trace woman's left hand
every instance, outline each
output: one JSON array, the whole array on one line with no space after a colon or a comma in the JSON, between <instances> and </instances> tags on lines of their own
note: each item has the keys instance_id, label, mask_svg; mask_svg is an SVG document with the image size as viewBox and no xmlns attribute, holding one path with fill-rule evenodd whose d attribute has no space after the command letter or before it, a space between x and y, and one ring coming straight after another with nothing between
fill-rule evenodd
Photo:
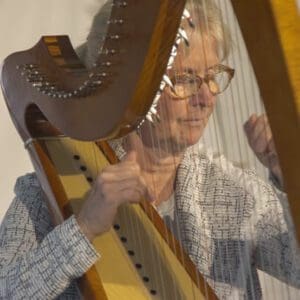
<instances>
[{"instance_id":1,"label":"woman's left hand","mask_svg":"<svg viewBox=\"0 0 300 300\"><path fill-rule=\"evenodd\" d=\"M248 140L250 146L261 163L270 170L270 171L278 180L281 186L283 186L283 181L282 174L277 153L276 151L272 133L267 117L265 114L258 116L256 114L252 114L248 120L244 125L245 132L247 136Z\"/></svg>"}]
</instances>

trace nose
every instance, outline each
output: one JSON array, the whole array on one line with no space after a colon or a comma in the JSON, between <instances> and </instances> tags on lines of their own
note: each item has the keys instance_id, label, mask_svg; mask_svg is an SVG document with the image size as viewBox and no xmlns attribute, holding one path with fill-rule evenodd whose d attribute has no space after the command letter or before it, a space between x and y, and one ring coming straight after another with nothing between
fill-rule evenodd
<instances>
[{"instance_id":1,"label":"nose","mask_svg":"<svg viewBox=\"0 0 300 300\"><path fill-rule=\"evenodd\" d=\"M214 105L216 96L212 94L208 87L206 83L203 82L200 89L198 93L190 97L189 101L190 105L195 106L209 106L207 107Z\"/></svg>"}]
</instances>

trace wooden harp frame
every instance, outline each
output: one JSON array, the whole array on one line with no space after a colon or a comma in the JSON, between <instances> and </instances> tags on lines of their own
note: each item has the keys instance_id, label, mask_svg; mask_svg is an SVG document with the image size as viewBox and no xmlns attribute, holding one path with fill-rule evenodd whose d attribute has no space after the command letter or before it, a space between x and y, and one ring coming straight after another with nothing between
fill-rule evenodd
<instances>
[{"instance_id":1,"label":"wooden harp frame","mask_svg":"<svg viewBox=\"0 0 300 300\"><path fill-rule=\"evenodd\" d=\"M259 86L261 94L267 113L270 123L283 174L285 187L288 196L291 212L295 226L298 242L300 241L300 183L298 175L300 168L300 126L299 122L300 104L300 45L299 41L300 35L300 17L294 0L288 0L284 1L276 0L256 0L248 1L232 0L233 8L238 19Z\"/></svg>"}]
</instances>

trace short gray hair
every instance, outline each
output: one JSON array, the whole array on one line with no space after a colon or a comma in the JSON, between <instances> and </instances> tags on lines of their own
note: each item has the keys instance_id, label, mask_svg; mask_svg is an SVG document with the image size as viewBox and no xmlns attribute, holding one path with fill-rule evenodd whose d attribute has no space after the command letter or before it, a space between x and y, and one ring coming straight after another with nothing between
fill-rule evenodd
<instances>
[{"instance_id":1,"label":"short gray hair","mask_svg":"<svg viewBox=\"0 0 300 300\"><path fill-rule=\"evenodd\" d=\"M213 0L188 0L186 7L188 10L193 11L193 15L197 16L194 21L196 26L202 33L208 33L217 41L219 57L222 60L228 57L231 47L231 37L227 26L223 23L220 9L218 8ZM79 56L89 69L97 61L98 54L101 49L107 29L107 22L110 17L113 0L107 0L103 6L100 9L93 19L92 26L87 38L87 42L80 46L76 51Z\"/></svg>"},{"instance_id":2,"label":"short gray hair","mask_svg":"<svg viewBox=\"0 0 300 300\"><path fill-rule=\"evenodd\" d=\"M203 34L207 34L213 38L217 42L218 48L218 52L220 60L223 60L227 58L231 50L232 44L232 40L230 32L228 27L223 21L222 15L221 11L213 0L187 0L186 8L192 12L195 16L197 20L194 20L197 29Z\"/></svg>"}]
</instances>

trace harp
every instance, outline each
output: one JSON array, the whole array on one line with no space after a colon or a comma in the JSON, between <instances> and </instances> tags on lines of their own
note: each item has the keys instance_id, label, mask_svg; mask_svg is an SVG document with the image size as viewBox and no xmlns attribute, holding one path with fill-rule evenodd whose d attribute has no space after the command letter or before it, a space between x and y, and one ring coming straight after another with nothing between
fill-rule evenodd
<instances>
[{"instance_id":1,"label":"harp","mask_svg":"<svg viewBox=\"0 0 300 300\"><path fill-rule=\"evenodd\" d=\"M59 223L74 210L78 209L81 201L98 171L97 167L106 165L108 161L115 162L106 143L102 142L93 143L79 142L64 137L57 145L55 139L44 139L44 137L58 137L64 135L83 140L95 140L125 135L138 125L149 109L163 75L186 1L169 1L116 2L111 17L111 22L99 61L98 69L88 73L80 63L66 37L44 37L38 45L29 52L18 53L6 59L2 73L3 91L12 118L22 138L28 145L28 149L44 189L49 199L54 222ZM82 291L86 298L113 299L120 296L154 298L162 294L167 300L179 296L183 299L214 298L214 293L169 232L164 232L165 228L155 211L145 201L140 206L126 207L118 216L114 230L94 242L99 245L102 256L108 256L107 263L98 268L93 268L81 281ZM256 1L255 5L232 1L238 17L245 32L246 43L249 39L249 51L258 74L265 75L262 79L258 76L261 87L267 87L261 91L266 105L280 156L291 208L299 237L299 219L296 214L299 210L299 185L296 174L299 166L299 159L296 155L299 151L299 98L297 88L297 67L290 67L289 58L299 52L295 42L292 54L284 55L281 51L284 39L295 38L286 36L286 32L281 32L282 21L278 12L292 3L279 5L276 1ZM142 228L139 234L146 239L131 245L137 254L143 252L142 245L161 245L154 257L159 260L159 264L169 264L164 269L164 283L155 281L155 270L151 269L152 261L150 256L141 256L135 265L149 270L149 276L140 276L133 266L126 269L125 265L131 261L130 256L132 249L123 244L134 239L136 232L122 228L132 228L125 217L126 213L130 213L135 224ZM273 61L268 63L270 73L261 72L260 68L270 60L269 52L251 50L251 45L258 35L252 30L248 33L247 28L258 28L248 24L257 16L257 12L268 27L272 49L276 49L278 72L271 71L274 66ZM140 25L142 20L147 22L140 32L135 32L135 36L141 36L136 48L128 37L123 41L116 40L116 36L138 26L133 23L122 29L120 21L133 19ZM121 264L120 278L111 278L109 261L121 259L125 259ZM107 115L115 116L98 129L93 126L99 118L106 120ZM125 89L113 88L119 81L126 82L126 97L124 97ZM125 53L114 53L117 42L120 48L133 49ZM96 157L97 165L93 167L89 157L91 153ZM292 7L290 15L299 21L295 7ZM111 100L116 98L125 100L117 105ZM100 95L107 105L103 109L102 102L97 101ZM284 147L288 143L287 138L292 141L293 147ZM140 11L148 11L147 21ZM126 286L125 290L117 284L118 280ZM289 106L281 104L282 100L290 102ZM126 79L129 67L132 77ZM106 245L116 243L114 250ZM283 99L282 92L282 86L287 93ZM152 219L154 225L148 223L147 219ZM275 80L282 85L272 85ZM289 111L282 113L282 107ZM45 81L37 79L40 75ZM108 69L107 61L112 65ZM287 118L294 122L285 122ZM139 99L146 99L142 104ZM259 53L264 56L255 57ZM274 88L280 87L280 92ZM294 31L299 32L298 26Z\"/></svg>"}]
</instances>

